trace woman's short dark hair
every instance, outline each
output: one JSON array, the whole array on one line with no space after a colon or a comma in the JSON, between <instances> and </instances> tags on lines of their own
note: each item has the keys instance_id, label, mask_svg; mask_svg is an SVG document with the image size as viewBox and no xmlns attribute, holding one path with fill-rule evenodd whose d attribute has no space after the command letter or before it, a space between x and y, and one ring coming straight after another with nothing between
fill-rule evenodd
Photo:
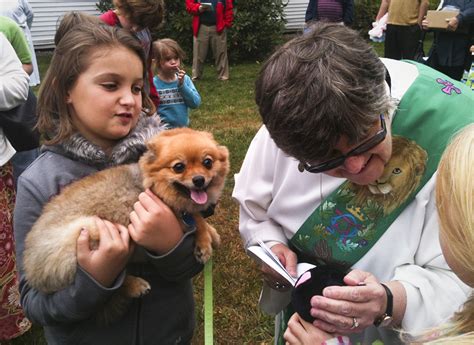
<instances>
[{"instance_id":1,"label":"woman's short dark hair","mask_svg":"<svg viewBox=\"0 0 474 345\"><path fill-rule=\"evenodd\" d=\"M393 108L393 102L385 87L385 67L371 46L355 31L340 24L317 22L312 26L310 31L289 41L277 50L263 65L256 83L256 101L261 116L272 138L280 149L299 160L313 162L331 158L335 146L342 136L346 136L350 145L364 140L369 131L379 119L380 114L388 114Z\"/></svg>"}]
</instances>

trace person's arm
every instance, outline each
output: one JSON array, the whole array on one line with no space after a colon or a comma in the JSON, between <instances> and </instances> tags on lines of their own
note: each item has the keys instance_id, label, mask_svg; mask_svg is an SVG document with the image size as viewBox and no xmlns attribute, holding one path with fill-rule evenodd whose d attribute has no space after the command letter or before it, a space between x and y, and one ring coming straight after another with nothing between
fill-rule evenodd
<instances>
[{"instance_id":1,"label":"person's arm","mask_svg":"<svg viewBox=\"0 0 474 345\"><path fill-rule=\"evenodd\" d=\"M49 199L50 195L43 195L36 184L21 176L18 182L17 195L14 214L14 230L17 262L20 279L19 287L21 304L27 317L33 322L43 325L53 325L63 323L72 323L87 319L97 312L103 305L117 290L122 285L125 275L123 271L109 288L102 286L85 271L78 266L73 283L69 286L55 293L45 294L31 287L26 280L23 268L23 254L25 243L25 239L32 226L41 213L43 206Z\"/></svg>"},{"instance_id":2,"label":"person's arm","mask_svg":"<svg viewBox=\"0 0 474 345\"><path fill-rule=\"evenodd\" d=\"M388 11L390 3L390 0L382 0L380 6L379 10L376 17L376 21L379 21Z\"/></svg>"},{"instance_id":3,"label":"person's arm","mask_svg":"<svg viewBox=\"0 0 474 345\"><path fill-rule=\"evenodd\" d=\"M261 127L250 145L239 173L235 174L235 185L232 196L239 204L239 230L246 249L251 245L257 245L257 238L266 243L271 242L270 246L277 243L287 244L287 239L280 225L268 216L268 209L271 205L273 198L274 171L277 152L277 147L273 144L265 127Z\"/></svg>"},{"instance_id":4,"label":"person's arm","mask_svg":"<svg viewBox=\"0 0 474 345\"><path fill-rule=\"evenodd\" d=\"M29 77L22 68L22 66L13 48L4 35L0 32L0 110L9 110L19 105L27 99L29 88Z\"/></svg>"},{"instance_id":5,"label":"person's arm","mask_svg":"<svg viewBox=\"0 0 474 345\"><path fill-rule=\"evenodd\" d=\"M193 15L198 15L201 13L200 10L200 3L193 0L187 0L185 1L186 11L189 13Z\"/></svg>"},{"instance_id":6,"label":"person's arm","mask_svg":"<svg viewBox=\"0 0 474 345\"><path fill-rule=\"evenodd\" d=\"M226 0L226 4L225 8L224 19L225 26L226 28L230 28L232 25L234 16L233 11L233 1L231 0Z\"/></svg>"},{"instance_id":7,"label":"person's arm","mask_svg":"<svg viewBox=\"0 0 474 345\"><path fill-rule=\"evenodd\" d=\"M423 28L422 23L427 13L429 6L429 1L427 0L421 0L420 6L419 8L418 19L417 21L420 28Z\"/></svg>"},{"instance_id":8,"label":"person's arm","mask_svg":"<svg viewBox=\"0 0 474 345\"><path fill-rule=\"evenodd\" d=\"M23 11L27 18L27 27L31 29L34 18L34 13L29 3L25 0L21 0L21 5L23 9Z\"/></svg>"},{"instance_id":9,"label":"person's arm","mask_svg":"<svg viewBox=\"0 0 474 345\"><path fill-rule=\"evenodd\" d=\"M181 93L183 97L185 104L190 108L194 109L198 107L201 103L201 98L199 93L195 87L190 77L186 75L185 75L184 79L184 83L180 86L178 86L179 90Z\"/></svg>"}]
</instances>

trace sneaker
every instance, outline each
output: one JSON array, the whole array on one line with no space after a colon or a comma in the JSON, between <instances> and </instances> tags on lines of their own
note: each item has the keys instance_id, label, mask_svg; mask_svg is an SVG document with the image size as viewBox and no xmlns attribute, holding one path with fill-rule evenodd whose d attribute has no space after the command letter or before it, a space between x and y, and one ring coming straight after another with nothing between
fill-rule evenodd
<instances>
[{"instance_id":1,"label":"sneaker","mask_svg":"<svg viewBox=\"0 0 474 345\"><path fill-rule=\"evenodd\" d=\"M218 79L222 81L227 81L230 79L227 77L219 77Z\"/></svg>"},{"instance_id":2,"label":"sneaker","mask_svg":"<svg viewBox=\"0 0 474 345\"><path fill-rule=\"evenodd\" d=\"M200 78L196 77L192 77L191 80L194 81L198 80Z\"/></svg>"}]
</instances>

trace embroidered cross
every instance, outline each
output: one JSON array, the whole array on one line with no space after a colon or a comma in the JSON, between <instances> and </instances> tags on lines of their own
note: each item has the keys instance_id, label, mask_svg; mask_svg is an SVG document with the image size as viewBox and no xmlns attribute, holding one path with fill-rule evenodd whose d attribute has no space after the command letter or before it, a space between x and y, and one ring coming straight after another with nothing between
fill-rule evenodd
<instances>
[{"instance_id":1,"label":"embroidered cross","mask_svg":"<svg viewBox=\"0 0 474 345\"><path fill-rule=\"evenodd\" d=\"M436 81L440 84L444 85L445 86L441 91L448 95L451 95L453 90L456 94L461 94L461 90L458 88L454 86L454 84L446 80L440 79L442 78L437 78Z\"/></svg>"}]
</instances>

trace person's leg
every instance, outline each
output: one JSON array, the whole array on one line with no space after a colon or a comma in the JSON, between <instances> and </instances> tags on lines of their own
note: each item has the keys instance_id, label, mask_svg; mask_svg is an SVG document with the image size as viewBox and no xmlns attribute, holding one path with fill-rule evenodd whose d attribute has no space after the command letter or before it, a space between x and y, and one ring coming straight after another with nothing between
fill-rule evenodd
<instances>
[{"instance_id":1,"label":"person's leg","mask_svg":"<svg viewBox=\"0 0 474 345\"><path fill-rule=\"evenodd\" d=\"M384 44L385 50L384 57L399 60L401 59L401 54L398 42L398 27L397 25L387 24L385 39Z\"/></svg>"},{"instance_id":2,"label":"person's leg","mask_svg":"<svg viewBox=\"0 0 474 345\"><path fill-rule=\"evenodd\" d=\"M216 32L215 49L216 52L215 57L215 61L216 67L218 74L218 79L223 80L229 80L229 68L227 50L227 31L225 28L221 33L217 34Z\"/></svg>"},{"instance_id":3,"label":"person's leg","mask_svg":"<svg viewBox=\"0 0 474 345\"><path fill-rule=\"evenodd\" d=\"M209 33L208 26L200 25L197 37L193 37L193 57L192 78L193 80L201 78L203 73L204 64L207 54L209 46Z\"/></svg>"},{"instance_id":4,"label":"person's leg","mask_svg":"<svg viewBox=\"0 0 474 345\"><path fill-rule=\"evenodd\" d=\"M401 53L401 59L408 59L413 60L418 44L418 42L421 36L421 28L417 25L401 27L400 26L399 41Z\"/></svg>"},{"instance_id":5,"label":"person's leg","mask_svg":"<svg viewBox=\"0 0 474 345\"><path fill-rule=\"evenodd\" d=\"M453 79L461 81L464 71L464 67L462 66L438 66L437 70L450 77Z\"/></svg>"}]
</instances>

